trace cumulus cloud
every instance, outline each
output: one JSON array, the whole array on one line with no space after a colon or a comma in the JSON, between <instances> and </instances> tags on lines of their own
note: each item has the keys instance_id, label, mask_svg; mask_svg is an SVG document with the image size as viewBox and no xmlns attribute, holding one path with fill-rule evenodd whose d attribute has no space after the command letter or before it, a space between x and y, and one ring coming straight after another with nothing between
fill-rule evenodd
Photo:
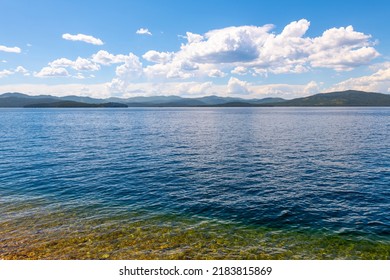
<instances>
[{"instance_id":1,"label":"cumulus cloud","mask_svg":"<svg viewBox=\"0 0 390 280\"><path fill-rule=\"evenodd\" d=\"M347 26L349 27L334 28L327 30L319 37L313 39L313 43L310 47L312 52L309 57L310 64L315 67L331 68L337 71L351 70L358 66L367 64L375 58L379 56L379 53L370 45L374 45L368 40L372 37L363 33L354 31L353 26Z\"/></svg>"},{"instance_id":2,"label":"cumulus cloud","mask_svg":"<svg viewBox=\"0 0 390 280\"><path fill-rule=\"evenodd\" d=\"M74 62L72 66L75 70L82 71L96 71L100 70L100 66L97 64L89 60L84 58L78 57Z\"/></svg>"},{"instance_id":3,"label":"cumulus cloud","mask_svg":"<svg viewBox=\"0 0 390 280\"><path fill-rule=\"evenodd\" d=\"M54 77L68 77L69 75L68 71L64 68L55 68L48 66L50 67L44 67L39 71L41 72L34 73L34 76L39 78Z\"/></svg>"},{"instance_id":4,"label":"cumulus cloud","mask_svg":"<svg viewBox=\"0 0 390 280\"><path fill-rule=\"evenodd\" d=\"M113 64L124 63L126 60L127 55L118 54L120 55L114 55L104 50L100 50L95 54L92 55L92 61L103 65L108 65Z\"/></svg>"},{"instance_id":5,"label":"cumulus cloud","mask_svg":"<svg viewBox=\"0 0 390 280\"><path fill-rule=\"evenodd\" d=\"M152 33L146 28L141 28L137 30L136 33L136 34L143 35L150 35L151 37Z\"/></svg>"},{"instance_id":6,"label":"cumulus cloud","mask_svg":"<svg viewBox=\"0 0 390 280\"><path fill-rule=\"evenodd\" d=\"M195 77L201 77L214 76L214 74L228 72L239 75L251 74L255 76L260 75L266 77L268 73L276 74L291 73L302 73L310 71L314 68L328 68L338 71L347 71L369 63L380 55L375 49L370 35L355 31L352 26L335 28L324 31L322 35L314 38L305 35L310 27L310 22L306 19L290 22L280 33L276 35L273 31L274 26L270 24L262 26L236 26L212 30L202 35L188 32L182 37L188 40L182 44L179 51L172 53L165 53L152 50L144 54L143 58L156 64L147 66L145 71L149 77L162 77L174 79L187 79Z\"/></svg>"},{"instance_id":7,"label":"cumulus cloud","mask_svg":"<svg viewBox=\"0 0 390 280\"><path fill-rule=\"evenodd\" d=\"M320 90L320 86L317 82L313 81L311 81L304 87L303 92L305 94L314 94L319 92Z\"/></svg>"},{"instance_id":8,"label":"cumulus cloud","mask_svg":"<svg viewBox=\"0 0 390 280\"><path fill-rule=\"evenodd\" d=\"M165 64L159 63L152 65L147 66L144 70L145 75L149 78L153 79L157 78L178 79L187 79L195 77L195 73L199 68L199 66L191 61L179 59L175 59L175 60Z\"/></svg>"},{"instance_id":9,"label":"cumulus cloud","mask_svg":"<svg viewBox=\"0 0 390 280\"><path fill-rule=\"evenodd\" d=\"M21 51L22 50L18 47L9 47L1 45L0 46L0 51L12 53L20 53Z\"/></svg>"},{"instance_id":10,"label":"cumulus cloud","mask_svg":"<svg viewBox=\"0 0 390 280\"><path fill-rule=\"evenodd\" d=\"M102 45L104 44L102 40L94 37L90 35L80 34L74 35L67 33L66 33L62 35L62 38L66 40L76 41L80 41L91 44L96 45Z\"/></svg>"},{"instance_id":11,"label":"cumulus cloud","mask_svg":"<svg viewBox=\"0 0 390 280\"><path fill-rule=\"evenodd\" d=\"M142 57L146 60L151 62L164 64L172 60L173 54L172 52L160 52L153 50L149 50L151 51L146 52Z\"/></svg>"},{"instance_id":12,"label":"cumulus cloud","mask_svg":"<svg viewBox=\"0 0 390 280\"><path fill-rule=\"evenodd\" d=\"M60 58L48 63L49 65L50 66L54 68L65 67L70 67L72 66L74 62L72 60L65 58Z\"/></svg>"},{"instance_id":13,"label":"cumulus cloud","mask_svg":"<svg viewBox=\"0 0 390 280\"><path fill-rule=\"evenodd\" d=\"M74 61L70 60L66 58L61 58L53 61L49 63L49 66L53 68L65 68L70 67L78 71L96 71L100 69L99 65L89 60L84 58L79 57Z\"/></svg>"},{"instance_id":14,"label":"cumulus cloud","mask_svg":"<svg viewBox=\"0 0 390 280\"><path fill-rule=\"evenodd\" d=\"M185 53L188 58L195 62L202 63L213 63L217 64L222 63L228 63L252 61L258 57L259 53L258 46L263 44L268 36L268 32L272 26L266 26L261 27L249 26L231 27L209 31L203 36L195 36L193 33L190 38L187 32L188 43L181 46L181 52Z\"/></svg>"},{"instance_id":15,"label":"cumulus cloud","mask_svg":"<svg viewBox=\"0 0 390 280\"><path fill-rule=\"evenodd\" d=\"M186 32L186 36L182 36L187 39L188 43L189 44L202 42L201 41L205 38L201 35L189 32Z\"/></svg>"},{"instance_id":16,"label":"cumulus cloud","mask_svg":"<svg viewBox=\"0 0 390 280\"><path fill-rule=\"evenodd\" d=\"M129 84L136 79L142 76L143 70L142 64L137 56L131 53L125 58L125 63L117 67L116 68L116 76L108 85L111 91L115 93L121 92L125 92Z\"/></svg>"},{"instance_id":17,"label":"cumulus cloud","mask_svg":"<svg viewBox=\"0 0 390 280\"><path fill-rule=\"evenodd\" d=\"M371 92L379 92L383 93L390 92L390 62L386 62L372 67L376 71L370 75L353 78L348 79L337 84L327 89L327 91L341 91L351 89L366 91Z\"/></svg>"},{"instance_id":18,"label":"cumulus cloud","mask_svg":"<svg viewBox=\"0 0 390 280\"><path fill-rule=\"evenodd\" d=\"M227 74L218 69L213 69L209 71L208 76L211 77L215 78L219 77L219 78L221 77L225 77L226 75Z\"/></svg>"},{"instance_id":19,"label":"cumulus cloud","mask_svg":"<svg viewBox=\"0 0 390 280\"><path fill-rule=\"evenodd\" d=\"M228 82L227 87L227 92L231 94L249 94L250 92L250 88L249 90L250 85L248 82L244 81L242 81L234 77L231 77Z\"/></svg>"},{"instance_id":20,"label":"cumulus cloud","mask_svg":"<svg viewBox=\"0 0 390 280\"><path fill-rule=\"evenodd\" d=\"M246 75L248 73L248 69L244 67L240 66L238 66L234 68L231 72L233 74L242 75Z\"/></svg>"}]
</instances>

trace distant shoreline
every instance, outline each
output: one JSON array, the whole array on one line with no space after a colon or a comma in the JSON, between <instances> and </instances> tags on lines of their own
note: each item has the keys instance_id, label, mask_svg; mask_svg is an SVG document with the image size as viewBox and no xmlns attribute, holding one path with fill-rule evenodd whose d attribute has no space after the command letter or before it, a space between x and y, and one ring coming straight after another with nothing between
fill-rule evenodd
<instances>
[{"instance_id":1,"label":"distant shoreline","mask_svg":"<svg viewBox=\"0 0 390 280\"><path fill-rule=\"evenodd\" d=\"M5 93L0 95L0 108L102 108L150 107L192 107L196 108L213 107L390 107L390 95L386 94L360 91L350 90L346 91L325 93L320 93L305 97L288 100L282 98L272 97L257 99L246 99L234 97L207 96L196 98L187 98L176 96L155 96L145 97L117 98L97 99L89 97L73 96L58 97L49 95L44 95L32 96L21 93Z\"/></svg>"}]
</instances>

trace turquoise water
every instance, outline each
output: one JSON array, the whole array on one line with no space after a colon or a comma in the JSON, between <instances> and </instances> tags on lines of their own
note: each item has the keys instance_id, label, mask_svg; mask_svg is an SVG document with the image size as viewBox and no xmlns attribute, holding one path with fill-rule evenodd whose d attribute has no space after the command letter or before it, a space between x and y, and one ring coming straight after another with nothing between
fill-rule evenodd
<instances>
[{"instance_id":1,"label":"turquoise water","mask_svg":"<svg viewBox=\"0 0 390 280\"><path fill-rule=\"evenodd\" d=\"M0 258L9 259L162 259L390 259L390 108L139 108L134 109L0 109Z\"/></svg>"}]
</instances>

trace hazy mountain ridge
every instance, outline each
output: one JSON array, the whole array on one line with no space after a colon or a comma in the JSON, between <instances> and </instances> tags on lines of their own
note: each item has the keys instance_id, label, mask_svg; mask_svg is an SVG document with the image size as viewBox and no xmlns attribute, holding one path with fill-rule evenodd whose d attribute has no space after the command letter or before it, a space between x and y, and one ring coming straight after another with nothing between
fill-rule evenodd
<instances>
[{"instance_id":1,"label":"hazy mountain ridge","mask_svg":"<svg viewBox=\"0 0 390 280\"><path fill-rule=\"evenodd\" d=\"M110 102L104 103L88 103L73 101L69 101L65 100L63 101L54 102L48 103L44 103L32 104L24 106L26 108L124 108L128 107L126 104Z\"/></svg>"},{"instance_id":2,"label":"hazy mountain ridge","mask_svg":"<svg viewBox=\"0 0 390 280\"><path fill-rule=\"evenodd\" d=\"M21 93L5 93L0 95L0 107L257 107L286 106L352 106L390 106L390 95L379 93L350 90L337 92L321 93L310 96L288 100L280 98L246 99L233 97L207 96L196 98L188 98L177 96L159 96L143 97L119 98L113 97L105 99L101 99L71 95L63 97L50 96L50 95L31 96Z\"/></svg>"}]
</instances>

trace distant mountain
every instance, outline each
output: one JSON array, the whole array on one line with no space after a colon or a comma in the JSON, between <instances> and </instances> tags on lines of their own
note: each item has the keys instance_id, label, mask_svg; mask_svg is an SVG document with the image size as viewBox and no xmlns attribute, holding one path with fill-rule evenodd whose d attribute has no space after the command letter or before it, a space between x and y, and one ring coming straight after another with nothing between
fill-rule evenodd
<instances>
[{"instance_id":1,"label":"distant mountain","mask_svg":"<svg viewBox=\"0 0 390 280\"><path fill-rule=\"evenodd\" d=\"M256 99L251 100L251 103L254 104L259 104L257 105L264 104L274 104L286 101L286 100L282 98L278 98L268 97L270 98Z\"/></svg>"},{"instance_id":2,"label":"distant mountain","mask_svg":"<svg viewBox=\"0 0 390 280\"><path fill-rule=\"evenodd\" d=\"M31 96L20 93L5 93L0 96L0 107L64 107L163 107L248 107L301 106L390 106L390 95L386 94L367 92L352 90L337 92L321 93L306 97L287 100L280 98L247 99L231 97L209 96L194 98L187 98L176 96L157 96L145 97L119 98L113 97L105 99L98 99L71 95L63 97L58 97L47 95Z\"/></svg>"},{"instance_id":3,"label":"distant mountain","mask_svg":"<svg viewBox=\"0 0 390 280\"><path fill-rule=\"evenodd\" d=\"M311 96L302 98L298 98L274 104L276 106L390 106L390 95L386 94L377 93L351 90L346 91L335 92L325 93L321 93Z\"/></svg>"},{"instance_id":4,"label":"distant mountain","mask_svg":"<svg viewBox=\"0 0 390 280\"><path fill-rule=\"evenodd\" d=\"M146 104L162 104L166 103L179 102L185 98L178 96L150 96L148 97L141 96L137 97L134 97L126 99L124 101L129 104L134 103L138 104L142 103Z\"/></svg>"},{"instance_id":5,"label":"distant mountain","mask_svg":"<svg viewBox=\"0 0 390 280\"><path fill-rule=\"evenodd\" d=\"M12 93L5 93L0 95L0 98L7 98L11 97L20 98L26 98L31 96L25 94L14 92Z\"/></svg>"},{"instance_id":6,"label":"distant mountain","mask_svg":"<svg viewBox=\"0 0 390 280\"><path fill-rule=\"evenodd\" d=\"M57 97L44 95L40 96L31 96L20 93L6 93L1 95L0 96L0 107L22 107L30 105L36 103L52 103L61 100Z\"/></svg>"},{"instance_id":7,"label":"distant mountain","mask_svg":"<svg viewBox=\"0 0 390 280\"><path fill-rule=\"evenodd\" d=\"M218 105L227 103L232 102L240 101L244 99L239 98L229 97L222 97L213 95L211 96L207 96L199 98L196 99L200 101L205 105Z\"/></svg>"},{"instance_id":8,"label":"distant mountain","mask_svg":"<svg viewBox=\"0 0 390 280\"><path fill-rule=\"evenodd\" d=\"M178 96L155 96L145 97L119 98L113 97L106 99L100 99L71 95L63 97L58 97L46 95L32 96L20 93L7 93L0 95L0 107L50 107L57 106L56 102L65 101L71 101L75 103L58 103L62 106L71 107L72 104L76 107L79 107L77 103L95 104L112 103L118 103L125 104L129 107L196 107L219 106L247 106L256 106L256 104L260 104L275 103L285 101L284 99L278 98L250 99L246 99L230 97L208 96L197 98L186 98ZM44 106L44 104L52 104L50 105Z\"/></svg>"},{"instance_id":9,"label":"distant mountain","mask_svg":"<svg viewBox=\"0 0 390 280\"><path fill-rule=\"evenodd\" d=\"M126 104L109 102L107 103L101 103L97 104L93 103L87 103L72 101L68 101L64 100L66 101L61 101L50 103L44 103L32 104L24 106L26 108L120 108L124 108L128 107Z\"/></svg>"},{"instance_id":10,"label":"distant mountain","mask_svg":"<svg viewBox=\"0 0 390 280\"><path fill-rule=\"evenodd\" d=\"M69 96L62 97L59 99L66 101L72 101L85 103L96 104L107 102L107 100L101 99L97 99L89 97L83 97L71 95ZM120 101L119 103L121 103Z\"/></svg>"},{"instance_id":11,"label":"distant mountain","mask_svg":"<svg viewBox=\"0 0 390 280\"><path fill-rule=\"evenodd\" d=\"M126 104L130 107L193 107L207 105L199 100L195 98L185 98L177 96L155 96L153 97L142 97L128 98Z\"/></svg>"}]
</instances>

